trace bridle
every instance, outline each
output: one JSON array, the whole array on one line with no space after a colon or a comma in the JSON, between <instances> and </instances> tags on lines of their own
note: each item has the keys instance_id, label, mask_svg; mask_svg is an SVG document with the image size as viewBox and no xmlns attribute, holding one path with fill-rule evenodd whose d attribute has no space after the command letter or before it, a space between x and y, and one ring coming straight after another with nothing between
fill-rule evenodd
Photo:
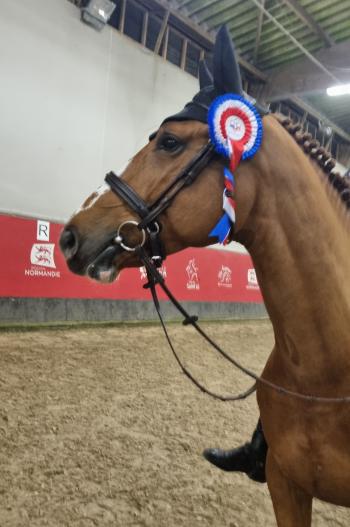
<instances>
[{"instance_id":1,"label":"bridle","mask_svg":"<svg viewBox=\"0 0 350 527\"><path fill-rule=\"evenodd\" d=\"M202 391L215 398L224 401L245 399L256 390L256 384L244 392L233 396L223 396L209 390L196 380L186 367L182 363L172 343L166 328L160 309L160 305L156 290L157 283L162 288L174 306L184 317L183 324L193 326L220 354L237 367L242 368L239 364L216 345L197 324L198 317L190 315L176 299L166 285L163 278L157 269L161 266L166 256L160 236L161 224L159 217L172 203L176 196L185 188L193 184L204 168L217 156L213 145L209 140L176 177L149 206L130 185L111 171L105 176L105 181L116 195L126 203L129 207L140 219L139 223L133 219L125 221L118 226L116 235L113 240L113 244L108 246L95 260L93 266L106 259L111 260L117 255L125 251L135 253L146 269L148 283L143 286L150 289L155 307L166 338L176 360L184 374ZM123 228L130 224L141 232L141 241L134 246L127 245L123 237ZM148 248L144 248L147 242Z\"/></svg>"},{"instance_id":2,"label":"bridle","mask_svg":"<svg viewBox=\"0 0 350 527\"><path fill-rule=\"evenodd\" d=\"M95 260L94 265L106 258L110 259L125 251L135 253L146 269L148 281L143 287L150 289L153 301L168 343L178 364L183 372L200 390L217 399L224 401L231 401L245 399L255 391L257 382L281 394L309 402L324 403L350 403L350 397L326 397L304 394L287 389L259 376L249 369L243 366L229 355L212 340L197 323L198 317L190 315L177 300L166 285L164 279L158 270L166 256L163 245L160 238L161 224L159 217L172 203L176 196L185 188L191 185L197 178L205 167L218 155L215 150L210 140L191 160L180 173L163 191L153 202L149 205L122 179L113 172L109 172L105 177L105 181L114 193L119 196L140 219L139 223L133 219L124 221L118 228L112 244L105 249ZM254 384L246 391L237 395L225 396L212 392L198 382L183 364L175 350L168 333L160 309L160 305L156 290L156 285L160 286L174 306L184 316L183 325L192 325L201 336L224 358L242 372L254 380ZM134 246L127 245L123 237L123 228L128 225L132 225L141 232L141 241Z\"/></svg>"},{"instance_id":3,"label":"bridle","mask_svg":"<svg viewBox=\"0 0 350 527\"><path fill-rule=\"evenodd\" d=\"M149 252L152 260L157 267L160 267L166 256L163 245L160 238L161 224L159 217L172 203L176 196L186 187L190 186L197 178L202 171L211 161L217 155L210 140L191 160L175 179L168 185L158 197L149 205L122 179L113 172L109 172L105 178L105 182L110 186L111 190L121 198L137 215L142 220L138 223L134 220L129 220L121 224L118 228L114 242L120 245L122 249L132 252L145 245L147 240L149 243ZM141 242L137 245L133 247L129 246L124 242L122 233L123 229L127 225L132 225L137 226L142 236Z\"/></svg>"}]
</instances>

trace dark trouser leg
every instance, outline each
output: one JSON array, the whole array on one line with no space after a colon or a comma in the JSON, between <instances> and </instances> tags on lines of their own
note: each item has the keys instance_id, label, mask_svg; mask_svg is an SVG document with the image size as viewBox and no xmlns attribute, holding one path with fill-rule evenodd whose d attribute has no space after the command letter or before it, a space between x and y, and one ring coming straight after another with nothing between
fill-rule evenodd
<instances>
[{"instance_id":1,"label":"dark trouser leg","mask_svg":"<svg viewBox=\"0 0 350 527\"><path fill-rule=\"evenodd\" d=\"M247 474L250 479L260 482L266 482L265 469L266 458L268 447L263 432L260 419L252 436L251 442L237 448L230 450L224 450L215 448L207 449L203 452L204 457L211 463L225 471L239 471Z\"/></svg>"}]
</instances>

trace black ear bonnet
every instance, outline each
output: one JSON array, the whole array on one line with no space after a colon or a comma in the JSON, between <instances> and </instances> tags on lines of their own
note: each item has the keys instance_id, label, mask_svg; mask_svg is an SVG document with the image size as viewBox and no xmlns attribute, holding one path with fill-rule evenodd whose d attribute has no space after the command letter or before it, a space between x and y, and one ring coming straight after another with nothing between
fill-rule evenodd
<instances>
[{"instance_id":1,"label":"black ear bonnet","mask_svg":"<svg viewBox=\"0 0 350 527\"><path fill-rule=\"evenodd\" d=\"M208 87L201 89L194 97L191 102L187 103L182 111L178 113L168 117L164 120L162 124L163 124L169 121L175 121L194 120L202 122L207 123L208 110L211 103L217 96L214 86L208 86Z\"/></svg>"},{"instance_id":2,"label":"black ear bonnet","mask_svg":"<svg viewBox=\"0 0 350 527\"><path fill-rule=\"evenodd\" d=\"M217 34L214 49L213 63L214 67L214 76L213 78L204 61L200 61L199 71L200 90L189 103L187 103L182 111L166 118L162 124L171 121L177 121L194 120L202 122L206 124L208 117L208 110L212 102L220 95L227 93L233 93L239 95L245 95L243 91L240 72L234 46L228 30L226 26L222 26ZM268 113L264 108L256 107L262 115Z\"/></svg>"}]
</instances>

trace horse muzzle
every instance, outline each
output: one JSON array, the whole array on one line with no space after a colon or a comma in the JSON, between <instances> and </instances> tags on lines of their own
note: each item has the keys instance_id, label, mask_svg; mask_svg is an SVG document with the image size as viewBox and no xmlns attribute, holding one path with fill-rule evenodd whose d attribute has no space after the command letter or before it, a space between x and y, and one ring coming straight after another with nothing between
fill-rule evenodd
<instances>
[{"instance_id":1,"label":"horse muzzle","mask_svg":"<svg viewBox=\"0 0 350 527\"><path fill-rule=\"evenodd\" d=\"M77 231L74 226L66 226L63 230L60 236L59 242L60 248L67 261L68 260L74 257L77 252L79 248L79 240Z\"/></svg>"},{"instance_id":2,"label":"horse muzzle","mask_svg":"<svg viewBox=\"0 0 350 527\"><path fill-rule=\"evenodd\" d=\"M110 283L114 281L118 273L118 269L116 263L117 257L123 250L119 245L111 244L104 249L94 260L93 262L88 265L87 270L87 275L94 280L106 283Z\"/></svg>"},{"instance_id":3,"label":"horse muzzle","mask_svg":"<svg viewBox=\"0 0 350 527\"><path fill-rule=\"evenodd\" d=\"M68 268L74 273L82 276L86 275L97 281L105 283L110 283L115 280L119 272L124 265L126 259L129 265L136 265L135 250L144 244L146 239L146 235L144 231L139 231L135 228L136 222L132 221L128 221L121 224L115 233L110 233L104 237L105 242L101 244L101 235L92 237L81 236L77 228L73 225L66 226L62 232L60 237L59 244L66 261ZM130 226L134 229L134 244L123 235L120 230L126 226ZM98 239L98 245L95 243Z\"/></svg>"},{"instance_id":4,"label":"horse muzzle","mask_svg":"<svg viewBox=\"0 0 350 527\"><path fill-rule=\"evenodd\" d=\"M84 238L80 236L77 228L73 225L69 225L64 228L61 234L59 241L60 248L66 260L68 268L74 273L82 276L87 275L92 279L104 282L111 282L116 278L117 272L116 260L118 255L123 252L118 245L114 244L111 235L103 245L93 246L95 245L91 238Z\"/></svg>"}]
</instances>

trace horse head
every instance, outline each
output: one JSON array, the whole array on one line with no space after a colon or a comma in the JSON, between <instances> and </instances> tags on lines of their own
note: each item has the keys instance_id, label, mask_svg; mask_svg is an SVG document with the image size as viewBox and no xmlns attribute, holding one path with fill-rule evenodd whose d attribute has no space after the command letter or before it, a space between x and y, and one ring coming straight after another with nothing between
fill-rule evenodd
<instances>
[{"instance_id":1,"label":"horse head","mask_svg":"<svg viewBox=\"0 0 350 527\"><path fill-rule=\"evenodd\" d=\"M169 200L169 206L162 209L159 217L154 218L151 229L161 230L159 236L165 253L170 254L191 246L206 246L218 240L210 233L222 214L222 198L224 186L223 169L229 162L215 152L205 152L206 162L201 165L199 176L191 180L191 163L205 150L209 140L207 119L209 106L219 95L229 93L243 95L241 78L234 48L227 29L223 27L218 33L214 49L213 68L213 78L203 61L200 65L200 90L182 111L165 119L156 133L152 134L147 145L136 154L122 174L117 178L127 185L131 193L138 196L145 205L155 204L183 171L185 167L189 167L189 179L179 192ZM123 241L122 246L131 249L143 243L148 247L150 231L149 225L140 230L140 214L105 183L95 192L91 194L66 225L61 235L60 244L70 270L78 274L87 274L100 281L111 282L123 268L140 265L137 254L131 250L116 250L115 240ZM244 221L245 212L242 204L238 212L236 233ZM240 184L239 193L246 192ZM241 170L245 170L243 162Z\"/></svg>"}]
</instances>

